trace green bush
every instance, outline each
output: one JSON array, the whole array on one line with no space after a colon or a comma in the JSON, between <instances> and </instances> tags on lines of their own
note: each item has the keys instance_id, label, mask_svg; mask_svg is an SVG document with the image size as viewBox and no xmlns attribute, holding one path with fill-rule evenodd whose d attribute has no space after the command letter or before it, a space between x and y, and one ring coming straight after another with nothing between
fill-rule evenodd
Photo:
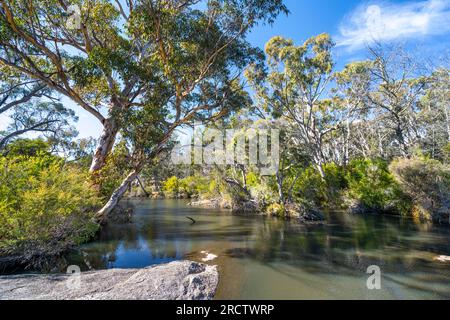
<instances>
[{"instance_id":1,"label":"green bush","mask_svg":"<svg viewBox=\"0 0 450 320\"><path fill-rule=\"evenodd\" d=\"M347 188L348 184L345 172L345 168L337 165L334 163L329 163L322 166L325 174L325 185L329 196L334 196L338 194L343 189Z\"/></svg>"},{"instance_id":2,"label":"green bush","mask_svg":"<svg viewBox=\"0 0 450 320\"><path fill-rule=\"evenodd\" d=\"M450 164L450 142L445 146L444 146L442 150L443 158L444 163L449 164Z\"/></svg>"},{"instance_id":3,"label":"green bush","mask_svg":"<svg viewBox=\"0 0 450 320\"><path fill-rule=\"evenodd\" d=\"M93 236L99 226L92 220L95 212L100 203L87 181L87 174L76 167L65 165L61 159L45 154L37 154L35 157L18 156L14 157L0 157L0 178L2 182L0 186L0 255L16 255L20 256L26 254L29 259L33 259L36 255L58 254L69 247L86 241ZM28 260L24 263L33 263Z\"/></svg>"},{"instance_id":4,"label":"green bush","mask_svg":"<svg viewBox=\"0 0 450 320\"><path fill-rule=\"evenodd\" d=\"M179 181L177 177L176 176L172 176L165 181L163 183L163 189L164 193L168 196L170 195L174 196L178 194L179 190Z\"/></svg>"},{"instance_id":5,"label":"green bush","mask_svg":"<svg viewBox=\"0 0 450 320\"><path fill-rule=\"evenodd\" d=\"M203 194L207 193L209 190L209 182L207 178L200 176L189 176L185 178L180 180L179 179L179 183L178 192L182 193L188 196L189 197L198 197Z\"/></svg>"},{"instance_id":6,"label":"green bush","mask_svg":"<svg viewBox=\"0 0 450 320\"><path fill-rule=\"evenodd\" d=\"M389 168L403 192L407 194L412 200L414 205L411 213L414 217L441 222L450 223L450 167L436 160L415 158L417 159L399 159L392 162Z\"/></svg>"},{"instance_id":7,"label":"green bush","mask_svg":"<svg viewBox=\"0 0 450 320\"><path fill-rule=\"evenodd\" d=\"M261 180L259 175L253 172L249 172L246 176L247 186L251 188L252 187L257 187L261 184Z\"/></svg>"},{"instance_id":8,"label":"green bush","mask_svg":"<svg viewBox=\"0 0 450 320\"><path fill-rule=\"evenodd\" d=\"M278 217L282 218L286 216L286 210L283 204L273 203L266 208L265 213L271 216Z\"/></svg>"},{"instance_id":9,"label":"green bush","mask_svg":"<svg viewBox=\"0 0 450 320\"><path fill-rule=\"evenodd\" d=\"M214 179L212 180L202 176L196 175L180 179L175 176L169 178L163 182L163 191L166 197L172 198L181 196L190 198L197 197L208 197L209 194L215 192L216 183Z\"/></svg>"},{"instance_id":10,"label":"green bush","mask_svg":"<svg viewBox=\"0 0 450 320\"><path fill-rule=\"evenodd\" d=\"M6 155L9 157L22 156L35 156L38 154L42 155L44 154L49 155L50 144L41 139L18 139L8 144L4 153Z\"/></svg>"},{"instance_id":11,"label":"green bush","mask_svg":"<svg viewBox=\"0 0 450 320\"><path fill-rule=\"evenodd\" d=\"M260 182L256 184L251 184L249 188L252 198L262 207L275 203L279 201L278 193L274 184L270 179L264 178L266 179L260 179Z\"/></svg>"},{"instance_id":12,"label":"green bush","mask_svg":"<svg viewBox=\"0 0 450 320\"><path fill-rule=\"evenodd\" d=\"M387 162L380 160L359 159L351 161L347 169L346 175L346 179L348 186L347 195L352 199L357 201L364 207L371 210L382 211L390 211L393 213L399 213L403 214L409 211L408 201L405 197L393 176L389 171Z\"/></svg>"},{"instance_id":13,"label":"green bush","mask_svg":"<svg viewBox=\"0 0 450 320\"><path fill-rule=\"evenodd\" d=\"M312 166L306 168L302 171L297 179L296 183L294 187L294 198L295 202L302 202L303 200L307 200L313 203L318 206L325 206L327 205L326 201L327 197L326 192L326 186L325 182L322 178L317 170Z\"/></svg>"}]
</instances>

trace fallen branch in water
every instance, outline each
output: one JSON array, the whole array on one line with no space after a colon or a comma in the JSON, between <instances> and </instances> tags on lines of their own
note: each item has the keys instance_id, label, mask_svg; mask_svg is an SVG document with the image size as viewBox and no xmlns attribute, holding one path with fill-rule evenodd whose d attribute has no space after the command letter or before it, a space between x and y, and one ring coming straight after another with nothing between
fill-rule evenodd
<instances>
[{"instance_id":1,"label":"fallen branch in water","mask_svg":"<svg viewBox=\"0 0 450 320\"><path fill-rule=\"evenodd\" d=\"M187 216L186 218L192 221L192 224L195 224L197 222L192 218Z\"/></svg>"}]
</instances>

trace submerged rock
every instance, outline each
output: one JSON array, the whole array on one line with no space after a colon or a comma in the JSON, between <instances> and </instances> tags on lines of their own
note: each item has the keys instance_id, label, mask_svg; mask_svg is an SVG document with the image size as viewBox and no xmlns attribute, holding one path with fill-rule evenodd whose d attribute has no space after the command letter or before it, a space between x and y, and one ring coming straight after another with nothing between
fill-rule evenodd
<instances>
[{"instance_id":1,"label":"submerged rock","mask_svg":"<svg viewBox=\"0 0 450 320\"><path fill-rule=\"evenodd\" d=\"M214 297L218 283L219 276L216 266L211 266L189 261L181 261L142 269L114 269L85 272L78 274L72 274L48 275L36 274L5 276L0 277L0 299L52 300L209 300Z\"/></svg>"},{"instance_id":2,"label":"submerged rock","mask_svg":"<svg viewBox=\"0 0 450 320\"><path fill-rule=\"evenodd\" d=\"M444 263L446 262L450 262L450 256L440 255L442 256L435 257L434 259L435 261L439 261Z\"/></svg>"},{"instance_id":3,"label":"submerged rock","mask_svg":"<svg viewBox=\"0 0 450 320\"><path fill-rule=\"evenodd\" d=\"M219 257L218 256L212 253L210 253L207 251L201 251L202 254L206 256L203 258L202 259L203 262L209 262L214 260Z\"/></svg>"}]
</instances>

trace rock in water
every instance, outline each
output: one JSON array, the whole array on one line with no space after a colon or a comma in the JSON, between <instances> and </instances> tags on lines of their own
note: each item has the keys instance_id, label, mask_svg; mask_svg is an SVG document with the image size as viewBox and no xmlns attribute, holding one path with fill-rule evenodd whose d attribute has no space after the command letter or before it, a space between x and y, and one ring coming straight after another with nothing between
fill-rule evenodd
<instances>
[{"instance_id":1,"label":"rock in water","mask_svg":"<svg viewBox=\"0 0 450 320\"><path fill-rule=\"evenodd\" d=\"M84 272L80 274L64 275L48 275L36 274L5 276L0 277L0 299L61 300L209 300L214 297L219 279L217 267L189 261L179 261L167 264L141 269L114 269Z\"/></svg>"},{"instance_id":2,"label":"rock in water","mask_svg":"<svg viewBox=\"0 0 450 320\"><path fill-rule=\"evenodd\" d=\"M440 255L442 256L435 257L434 259L435 261L446 262L450 262L450 256Z\"/></svg>"}]
</instances>

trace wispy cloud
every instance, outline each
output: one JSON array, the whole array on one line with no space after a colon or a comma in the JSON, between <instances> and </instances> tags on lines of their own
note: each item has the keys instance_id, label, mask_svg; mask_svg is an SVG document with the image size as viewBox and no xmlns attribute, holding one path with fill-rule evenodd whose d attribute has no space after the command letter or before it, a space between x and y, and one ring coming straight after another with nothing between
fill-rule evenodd
<instances>
[{"instance_id":1,"label":"wispy cloud","mask_svg":"<svg viewBox=\"0 0 450 320\"><path fill-rule=\"evenodd\" d=\"M395 4L383 2L384 3L372 3L359 6L356 10L349 14L342 23L339 29L340 33L337 37L337 45L346 47L351 50L358 49L375 41L383 42L434 35L439 35L450 33L450 0L428 0L411 3Z\"/></svg>"}]
</instances>

